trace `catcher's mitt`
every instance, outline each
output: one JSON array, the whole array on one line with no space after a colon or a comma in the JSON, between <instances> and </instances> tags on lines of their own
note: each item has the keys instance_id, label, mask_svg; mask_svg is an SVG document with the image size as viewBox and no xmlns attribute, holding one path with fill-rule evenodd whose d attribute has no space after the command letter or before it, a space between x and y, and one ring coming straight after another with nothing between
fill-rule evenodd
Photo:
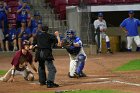
<instances>
[{"instance_id":1,"label":"catcher's mitt","mask_svg":"<svg viewBox=\"0 0 140 93\"><path fill-rule=\"evenodd\" d=\"M70 40L65 38L65 39L62 40L62 46L65 47L72 46L73 45L73 41Z\"/></svg>"}]
</instances>

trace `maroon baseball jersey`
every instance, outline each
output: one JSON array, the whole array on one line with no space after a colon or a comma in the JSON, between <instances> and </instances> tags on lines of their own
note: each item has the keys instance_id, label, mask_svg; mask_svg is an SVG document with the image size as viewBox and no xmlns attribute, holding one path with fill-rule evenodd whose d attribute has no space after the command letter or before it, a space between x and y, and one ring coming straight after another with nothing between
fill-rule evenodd
<instances>
[{"instance_id":1,"label":"maroon baseball jersey","mask_svg":"<svg viewBox=\"0 0 140 93\"><path fill-rule=\"evenodd\" d=\"M13 58L12 62L10 63L15 66L17 70L18 70L20 62L21 61L19 61L21 56L27 57L26 58L28 63L29 61L29 64L32 64L33 58L32 54L29 52L26 53L26 55L23 54L21 50L19 51L17 51Z\"/></svg>"}]
</instances>

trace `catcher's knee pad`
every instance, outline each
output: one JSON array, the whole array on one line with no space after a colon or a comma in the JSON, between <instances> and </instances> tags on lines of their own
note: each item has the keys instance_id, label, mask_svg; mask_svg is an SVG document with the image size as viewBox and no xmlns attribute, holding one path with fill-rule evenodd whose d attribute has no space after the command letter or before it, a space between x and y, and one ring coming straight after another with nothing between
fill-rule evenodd
<instances>
[{"instance_id":1,"label":"catcher's knee pad","mask_svg":"<svg viewBox=\"0 0 140 93\"><path fill-rule=\"evenodd\" d=\"M29 70L26 77L24 77L25 80L30 81L34 81L34 74L30 71Z\"/></svg>"},{"instance_id":2,"label":"catcher's knee pad","mask_svg":"<svg viewBox=\"0 0 140 93\"><path fill-rule=\"evenodd\" d=\"M76 73L79 74L81 73L84 67L85 63L86 56L82 54L81 53L78 57L78 64L76 69Z\"/></svg>"},{"instance_id":3,"label":"catcher's knee pad","mask_svg":"<svg viewBox=\"0 0 140 93\"><path fill-rule=\"evenodd\" d=\"M85 55L81 54L78 56L78 61L83 62L85 61L86 57Z\"/></svg>"}]
</instances>

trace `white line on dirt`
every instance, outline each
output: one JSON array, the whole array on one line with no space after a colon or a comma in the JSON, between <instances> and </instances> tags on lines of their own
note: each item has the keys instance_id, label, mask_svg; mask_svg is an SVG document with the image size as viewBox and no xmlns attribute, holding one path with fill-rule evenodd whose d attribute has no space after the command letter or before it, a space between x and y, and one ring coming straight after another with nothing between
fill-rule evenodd
<instances>
[{"instance_id":1,"label":"white line on dirt","mask_svg":"<svg viewBox=\"0 0 140 93\"><path fill-rule=\"evenodd\" d=\"M114 80L112 80L112 82L117 83L125 84L129 85L136 86L140 87L140 84L127 82L120 81Z\"/></svg>"},{"instance_id":2,"label":"white line on dirt","mask_svg":"<svg viewBox=\"0 0 140 93\"><path fill-rule=\"evenodd\" d=\"M102 84L113 83L117 83L129 85L134 86L140 87L140 84L135 83L125 82L117 80L109 80L109 78L95 78L98 80L107 80L105 81L101 81L95 82L97 81L93 82L88 82L78 83L81 84ZM29 83L30 84L41 84L37 81L33 81L35 82Z\"/></svg>"},{"instance_id":3,"label":"white line on dirt","mask_svg":"<svg viewBox=\"0 0 140 93\"><path fill-rule=\"evenodd\" d=\"M108 80L110 78L98 78L96 79L103 80Z\"/></svg>"},{"instance_id":4,"label":"white line on dirt","mask_svg":"<svg viewBox=\"0 0 140 93\"><path fill-rule=\"evenodd\" d=\"M102 84L111 83L111 81L103 81L101 82L94 82L82 83L80 84Z\"/></svg>"}]
</instances>

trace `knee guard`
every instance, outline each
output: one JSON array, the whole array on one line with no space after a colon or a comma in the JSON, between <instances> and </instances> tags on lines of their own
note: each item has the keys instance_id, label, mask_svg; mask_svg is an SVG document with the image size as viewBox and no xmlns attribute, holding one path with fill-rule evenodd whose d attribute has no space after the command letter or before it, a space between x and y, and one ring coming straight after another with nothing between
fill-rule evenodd
<instances>
[{"instance_id":1,"label":"knee guard","mask_svg":"<svg viewBox=\"0 0 140 93\"><path fill-rule=\"evenodd\" d=\"M82 54L81 53L78 57L78 62L77 60L78 63L76 71L77 74L80 74L82 71L84 67L85 63L86 56Z\"/></svg>"}]
</instances>

